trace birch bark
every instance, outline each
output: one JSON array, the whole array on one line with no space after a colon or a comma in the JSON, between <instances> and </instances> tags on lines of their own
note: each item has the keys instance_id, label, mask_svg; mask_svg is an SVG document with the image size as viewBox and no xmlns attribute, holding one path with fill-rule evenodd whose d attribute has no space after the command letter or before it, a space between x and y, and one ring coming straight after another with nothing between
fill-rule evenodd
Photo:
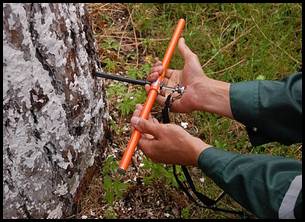
<instances>
[{"instance_id":1,"label":"birch bark","mask_svg":"<svg viewBox=\"0 0 305 222\"><path fill-rule=\"evenodd\" d=\"M3 3L3 10L3 218L62 218L73 214L75 205L92 169L103 151L107 111L105 103L103 82L96 79L93 74L99 67L93 36L86 9L84 4L45 4L35 3L13 4Z\"/></svg>"}]
</instances>

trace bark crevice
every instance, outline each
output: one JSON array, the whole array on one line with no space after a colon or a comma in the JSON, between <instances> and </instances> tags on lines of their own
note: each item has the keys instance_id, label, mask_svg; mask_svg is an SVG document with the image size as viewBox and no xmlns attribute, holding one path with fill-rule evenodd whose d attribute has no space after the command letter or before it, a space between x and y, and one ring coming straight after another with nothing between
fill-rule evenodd
<instances>
[{"instance_id":1,"label":"bark crevice","mask_svg":"<svg viewBox=\"0 0 305 222\"><path fill-rule=\"evenodd\" d=\"M87 12L83 4L70 4L34 3L16 4L4 3L4 22L3 43L5 50L3 57L3 95L3 128L4 135L3 154L3 177L4 203L3 218L60 218L69 216L75 212L80 197L97 168L96 164L104 152L106 128L107 109L103 84L92 73L99 67L98 58L95 52L95 46L87 16Z\"/></svg>"}]
</instances>

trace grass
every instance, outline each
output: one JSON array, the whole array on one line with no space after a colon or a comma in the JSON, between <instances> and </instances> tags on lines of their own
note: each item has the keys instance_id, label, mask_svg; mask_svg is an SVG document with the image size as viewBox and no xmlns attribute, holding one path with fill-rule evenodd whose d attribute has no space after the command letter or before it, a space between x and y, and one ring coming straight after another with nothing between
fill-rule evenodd
<instances>
[{"instance_id":1,"label":"grass","mask_svg":"<svg viewBox=\"0 0 305 222\"><path fill-rule=\"evenodd\" d=\"M262 79L274 80L283 78L302 69L302 59L302 5L293 3L286 4L229 4L225 3L199 4L147 4L88 4L97 42L99 47L98 54L104 70L108 72L118 73L134 78L144 79L156 57L162 59L173 30L179 18L183 17L186 21L186 27L183 34L187 44L198 56L204 71L209 77L228 82L235 82ZM189 122L188 132L222 149L242 153L267 154L283 156L297 159L301 159L301 151L300 144L285 146L278 143L271 143L255 147L250 144L244 127L237 122L207 113L195 112L191 114L174 114L173 121L178 124L182 121ZM122 151L129 138L129 127L127 131L122 128L128 124L136 103L143 102L146 96L143 88L126 85L115 82L107 83L107 97L110 109L110 113L113 118L111 125L113 129L113 137ZM175 184L171 182L170 171L167 167L146 162L151 169L140 170L146 181L157 180L164 180L164 186L176 189ZM180 209L180 218L228 218L232 216L198 208L189 201L189 205ZM205 188L197 181L197 187L212 197L216 197L220 190L213 182L206 178ZM171 68L181 69L184 63L177 50L176 50L170 65ZM234 209L240 209L239 205L227 197L223 202ZM106 211L108 217L117 216L112 207ZM152 111L158 116L161 107L157 106ZM203 173L197 171L194 175L202 178Z\"/></svg>"}]
</instances>

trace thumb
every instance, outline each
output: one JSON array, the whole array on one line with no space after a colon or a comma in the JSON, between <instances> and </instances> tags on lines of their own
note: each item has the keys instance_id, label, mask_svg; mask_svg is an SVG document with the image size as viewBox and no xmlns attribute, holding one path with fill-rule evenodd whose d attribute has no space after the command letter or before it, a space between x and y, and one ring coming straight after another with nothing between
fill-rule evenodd
<instances>
[{"instance_id":1,"label":"thumb","mask_svg":"<svg viewBox=\"0 0 305 222\"><path fill-rule=\"evenodd\" d=\"M195 55L189 48L185 43L185 39L184 38L180 38L178 42L178 49L180 53L184 59L186 61L193 57Z\"/></svg>"},{"instance_id":2,"label":"thumb","mask_svg":"<svg viewBox=\"0 0 305 222\"><path fill-rule=\"evenodd\" d=\"M156 138L158 135L159 127L159 123L155 123L151 121L149 121L145 119L137 117L136 118L135 116L131 118L131 123L133 127L134 127L142 133L146 133L152 135Z\"/></svg>"}]
</instances>

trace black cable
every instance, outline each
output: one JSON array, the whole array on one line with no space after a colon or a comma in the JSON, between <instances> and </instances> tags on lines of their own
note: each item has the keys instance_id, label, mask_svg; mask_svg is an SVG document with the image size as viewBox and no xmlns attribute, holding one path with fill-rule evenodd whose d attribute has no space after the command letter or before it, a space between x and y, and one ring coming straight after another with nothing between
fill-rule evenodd
<instances>
[{"instance_id":1,"label":"black cable","mask_svg":"<svg viewBox=\"0 0 305 222\"><path fill-rule=\"evenodd\" d=\"M131 83L133 84L140 85L151 84L151 82L147 80L143 80L133 79L125 77L124 77L117 75L109 74L107 73L95 72L95 74L97 77L101 77L103 78L115 80L123 82Z\"/></svg>"},{"instance_id":2,"label":"black cable","mask_svg":"<svg viewBox=\"0 0 305 222\"><path fill-rule=\"evenodd\" d=\"M223 193L215 200L210 199L210 198L203 194L197 191L192 180L190 175L186 167L185 166L181 166L184 176L185 177L188 184L192 191L198 199L203 204L199 204L190 193L185 185L179 179L176 172L176 167L177 166L173 165L173 173L176 180L179 186L189 198L190 199L197 205L204 208L210 209L214 211L218 211L228 213L235 214L241 216L242 218L246 218L250 216L246 213L247 212L241 211L232 210L216 207L216 203L224 197L225 193ZM164 106L165 105L162 111L162 122L165 123L169 123L170 121L169 115L171 94L167 96Z\"/></svg>"}]
</instances>

